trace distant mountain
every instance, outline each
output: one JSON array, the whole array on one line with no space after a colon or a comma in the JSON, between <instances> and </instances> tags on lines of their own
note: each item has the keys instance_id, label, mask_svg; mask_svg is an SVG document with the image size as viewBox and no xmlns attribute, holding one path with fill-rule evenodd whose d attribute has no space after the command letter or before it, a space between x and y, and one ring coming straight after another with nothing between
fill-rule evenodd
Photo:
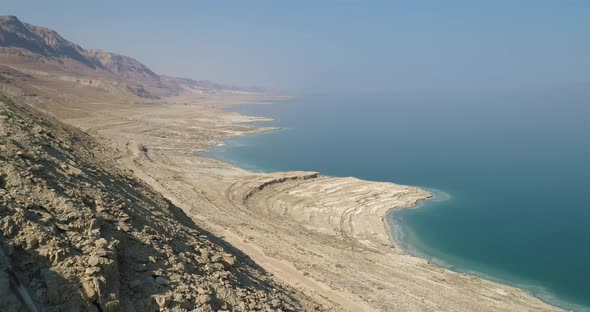
<instances>
[{"instance_id":1,"label":"distant mountain","mask_svg":"<svg viewBox=\"0 0 590 312\"><path fill-rule=\"evenodd\" d=\"M127 56L112 53L97 49L85 49L65 39L54 30L21 22L16 16L0 16L0 55L9 56L13 58L0 58L0 62L12 62L18 65L28 64L30 68L37 69L41 67L46 68L49 64L60 71L90 78L102 78L113 79L123 82L127 90L141 97L154 98L161 96L173 95L186 90L201 92L206 92L222 90L237 91L260 92L260 88L244 88L226 85L204 80L195 81L191 79L160 76L139 61Z\"/></svg>"},{"instance_id":2,"label":"distant mountain","mask_svg":"<svg viewBox=\"0 0 590 312\"><path fill-rule=\"evenodd\" d=\"M160 75L163 82L169 82L182 87L191 89L200 90L216 90L231 91L254 92L265 92L266 90L262 88L258 87L244 87L225 84L215 82L207 80L196 80L188 78L182 78Z\"/></svg>"},{"instance_id":3,"label":"distant mountain","mask_svg":"<svg viewBox=\"0 0 590 312\"><path fill-rule=\"evenodd\" d=\"M55 31L50 29L21 22L16 16L0 16L0 46L27 50L45 57L52 58L69 58L84 64L93 69L101 69L106 70L118 77L127 80L152 80L156 82L160 80L159 76L152 71L146 66L134 59L130 57L107 52L100 50L87 50L65 39Z\"/></svg>"},{"instance_id":4,"label":"distant mountain","mask_svg":"<svg viewBox=\"0 0 590 312\"><path fill-rule=\"evenodd\" d=\"M125 79L140 80L149 80L160 81L160 76L155 73L146 66L133 58L126 56L103 51L99 49L92 49L90 50L86 50L86 54L98 62L105 68L114 74Z\"/></svg>"},{"instance_id":5,"label":"distant mountain","mask_svg":"<svg viewBox=\"0 0 590 312\"><path fill-rule=\"evenodd\" d=\"M47 57L67 57L78 61L92 68L102 67L101 63L87 55L86 51L79 46L63 38L56 32L50 29L23 23L16 16L0 16L0 46L18 48L24 49L37 54Z\"/></svg>"}]
</instances>

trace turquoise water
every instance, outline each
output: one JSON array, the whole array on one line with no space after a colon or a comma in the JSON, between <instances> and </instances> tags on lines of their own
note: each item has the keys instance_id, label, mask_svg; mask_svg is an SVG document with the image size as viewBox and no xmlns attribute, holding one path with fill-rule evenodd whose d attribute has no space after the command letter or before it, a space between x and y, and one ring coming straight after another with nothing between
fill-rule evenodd
<instances>
[{"instance_id":1,"label":"turquoise water","mask_svg":"<svg viewBox=\"0 0 590 312\"><path fill-rule=\"evenodd\" d=\"M333 176L354 176L369 180L388 181L431 188L438 194L437 200L425 203L418 209L407 209L389 216L389 222L395 223L399 230L395 235L407 250L453 270L473 273L495 280L522 287L545 300L576 311L590 311L590 206L587 196L590 192L590 94L573 88L538 92L532 95L517 92L502 94L383 94L305 96L271 105L245 105L234 110L244 114L273 117L275 121L263 125L280 126L282 130L227 140L227 145L211 150L208 155L257 171L314 170Z\"/></svg>"}]
</instances>

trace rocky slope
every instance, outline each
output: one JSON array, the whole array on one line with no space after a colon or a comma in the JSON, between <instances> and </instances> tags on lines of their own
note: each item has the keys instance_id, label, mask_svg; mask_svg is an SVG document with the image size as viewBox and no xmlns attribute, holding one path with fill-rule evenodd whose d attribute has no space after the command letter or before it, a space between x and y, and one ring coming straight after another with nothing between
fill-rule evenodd
<instances>
[{"instance_id":1,"label":"rocky slope","mask_svg":"<svg viewBox=\"0 0 590 312\"><path fill-rule=\"evenodd\" d=\"M223 241L198 227L183 212L142 182L135 179L131 172L119 170L112 160L114 154L105 144L76 129L62 124L2 95L0 101L0 250L0 311L26 311L34 306L41 311L172 311L255 310L278 311L320 309L315 304L295 290L279 284L246 256Z\"/></svg>"},{"instance_id":2,"label":"rocky slope","mask_svg":"<svg viewBox=\"0 0 590 312\"><path fill-rule=\"evenodd\" d=\"M242 135L268 130L243 124L263 120L218 109L229 105L277 100L264 95L244 92L219 92L219 84L161 76L158 86L123 80L107 69L94 69L72 58L34 52L33 45L20 48L0 46L0 90L77 128L68 127L29 108L2 98L0 104L0 311L25 311L27 302L46 311L107 311L310 310L319 309L314 301L337 311L558 311L521 290L440 268L390 245L383 220L387 209L408 206L429 195L415 188L348 178L333 178L307 172L295 172L266 174L250 172L225 163L197 155L229 136ZM61 45L54 33L41 34L26 28L54 49ZM157 93L179 95L158 100L144 99ZM274 278L297 289L281 286L263 270L274 273ZM130 62L123 71L140 68Z\"/></svg>"},{"instance_id":3,"label":"rocky slope","mask_svg":"<svg viewBox=\"0 0 590 312\"><path fill-rule=\"evenodd\" d=\"M19 69L26 69L38 72L42 70L44 75L57 72L61 77L65 74L88 78L113 80L122 85L128 91L140 97L152 99L179 94L183 92L196 93L201 93L221 91L262 92L260 88L244 88L216 83L204 80L196 81L191 79L160 76L145 65L131 57L108 52L98 49L85 49L65 39L54 30L21 22L16 16L0 16L0 64L13 66Z\"/></svg>"},{"instance_id":4,"label":"rocky slope","mask_svg":"<svg viewBox=\"0 0 590 312\"><path fill-rule=\"evenodd\" d=\"M160 81L160 77L146 66L138 61L130 57L108 52L98 49L93 49L89 50L86 50L86 54L90 56L108 70L122 79L133 81L149 81L158 82Z\"/></svg>"},{"instance_id":5,"label":"rocky slope","mask_svg":"<svg viewBox=\"0 0 590 312\"><path fill-rule=\"evenodd\" d=\"M66 40L56 32L47 28L36 26L21 22L16 16L0 16L0 46L19 48L47 57L61 57L74 59L92 68L102 67L100 63L86 55L86 51L79 46Z\"/></svg>"},{"instance_id":6,"label":"rocky slope","mask_svg":"<svg viewBox=\"0 0 590 312\"><path fill-rule=\"evenodd\" d=\"M159 77L143 64L132 58L111 53L100 50L87 50L65 39L55 31L48 28L37 26L21 22L16 16L0 16L0 46L8 48L21 49L28 51L50 59L71 59L79 62L87 66L92 69L108 71L117 77L123 79L127 79L134 77L148 78L159 82Z\"/></svg>"}]
</instances>

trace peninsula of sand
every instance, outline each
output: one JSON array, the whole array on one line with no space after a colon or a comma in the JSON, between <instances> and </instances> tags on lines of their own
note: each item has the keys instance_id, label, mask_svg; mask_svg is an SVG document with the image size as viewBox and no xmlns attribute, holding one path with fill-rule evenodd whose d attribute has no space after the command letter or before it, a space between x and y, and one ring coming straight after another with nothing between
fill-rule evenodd
<instances>
[{"instance_id":1,"label":"peninsula of sand","mask_svg":"<svg viewBox=\"0 0 590 312\"><path fill-rule=\"evenodd\" d=\"M280 97L190 80L159 76L133 59L98 51L84 50L78 46L66 49L71 55L58 55L64 39L46 40L46 36L57 35L27 24L21 27L15 17L4 17L7 31L24 33L20 37L61 44L47 47L46 52L26 51L20 41L0 43L11 46L0 51L0 88L18 101L83 131L113 149L113 160L121 169L146 184L184 212L197 226L215 235L248 257L277 280L304 294L324 310L341 311L560 311L521 290L437 267L392 245L384 220L389 210L412 207L418 202L429 198L431 194L418 188L390 183L366 181L351 177L337 178L324 176L317 172L254 173L217 160L200 156L202 152L223 142L224 138L274 130L246 124L266 119L229 112L227 108L236 104L278 101ZM123 277L121 283L129 282Z\"/></svg>"}]
</instances>

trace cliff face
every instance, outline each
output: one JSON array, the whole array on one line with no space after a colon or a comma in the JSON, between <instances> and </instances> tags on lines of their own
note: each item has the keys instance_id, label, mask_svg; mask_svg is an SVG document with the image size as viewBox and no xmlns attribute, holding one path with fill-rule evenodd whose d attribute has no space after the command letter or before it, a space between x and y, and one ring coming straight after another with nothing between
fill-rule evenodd
<instances>
[{"instance_id":1,"label":"cliff face","mask_svg":"<svg viewBox=\"0 0 590 312\"><path fill-rule=\"evenodd\" d=\"M114 153L110 148L79 130L69 127L0 95L0 268L0 311L26 311L24 301L44 311L116 311L193 310L205 311L220 310L262 310L266 309L299 310L316 309L315 305L298 292L277 283L242 253L197 226L177 208L142 182L135 179L131 173L120 170L113 162Z\"/></svg>"}]
</instances>

